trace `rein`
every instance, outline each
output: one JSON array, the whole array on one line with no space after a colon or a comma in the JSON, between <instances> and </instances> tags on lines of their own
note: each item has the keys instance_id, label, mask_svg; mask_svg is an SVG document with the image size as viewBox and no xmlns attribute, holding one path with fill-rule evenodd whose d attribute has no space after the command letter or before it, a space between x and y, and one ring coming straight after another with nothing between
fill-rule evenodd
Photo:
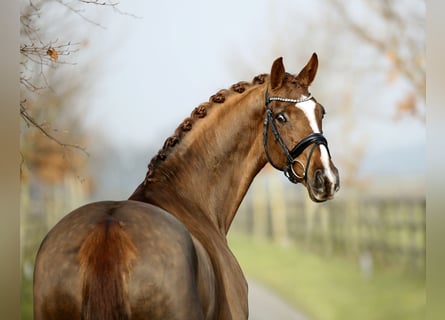
<instances>
[{"instance_id":1,"label":"rein","mask_svg":"<svg viewBox=\"0 0 445 320\"><path fill-rule=\"evenodd\" d=\"M312 99L312 95L310 93L308 97L300 99L293 99L276 96L269 97L268 89L266 89L265 99L266 113L263 132L263 143L268 160L271 165L278 170L283 171L285 176L293 183L297 183L302 180L306 180L308 167L314 150L318 145L324 145L326 148L330 157L327 140L321 133L313 133L303 139L290 151L283 141L274 122L274 114L270 107L271 101L277 101L297 104ZM268 143L268 132L269 124L275 139L279 144L283 150L287 158L286 165L284 169L278 167L272 160L269 152ZM309 155L305 166L301 161L296 159L304 150L312 144L313 145L309 153ZM297 163L303 168L303 176L298 175L293 168L293 163Z\"/></svg>"}]
</instances>

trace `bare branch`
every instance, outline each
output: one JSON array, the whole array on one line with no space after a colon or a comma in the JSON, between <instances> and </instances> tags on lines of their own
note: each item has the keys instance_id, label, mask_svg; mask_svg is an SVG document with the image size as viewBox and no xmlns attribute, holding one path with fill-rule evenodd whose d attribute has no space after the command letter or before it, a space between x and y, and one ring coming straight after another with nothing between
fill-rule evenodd
<instances>
[{"instance_id":1,"label":"bare branch","mask_svg":"<svg viewBox=\"0 0 445 320\"><path fill-rule=\"evenodd\" d=\"M59 145L64 148L73 148L77 149L81 151L86 155L89 156L89 154L84 147L78 145L65 143L56 138L45 130L42 125L36 122L34 118L30 115L26 109L25 105L23 105L27 102L25 100L20 102L20 113L22 117L25 121L28 126L31 126L36 128L49 139L55 142Z\"/></svg>"},{"instance_id":2,"label":"bare branch","mask_svg":"<svg viewBox=\"0 0 445 320\"><path fill-rule=\"evenodd\" d=\"M59 4L65 7L83 19L87 22L100 28L105 29L106 29L106 27L95 21L89 18L83 13L85 11L74 7L62 0L56 0ZM84 2L85 1L77 0L80 2ZM93 2L88 2L91 3Z\"/></svg>"},{"instance_id":3,"label":"bare branch","mask_svg":"<svg viewBox=\"0 0 445 320\"><path fill-rule=\"evenodd\" d=\"M24 76L21 76L20 79L20 83L28 90L32 92L36 92L44 89L48 87L45 86L45 87L34 85L36 84L32 83L30 79Z\"/></svg>"},{"instance_id":4,"label":"bare branch","mask_svg":"<svg viewBox=\"0 0 445 320\"><path fill-rule=\"evenodd\" d=\"M20 19L22 40L20 45L21 63L20 82L24 96L29 93L36 94L32 99L57 99L58 95L46 96L46 90L55 93L51 85L61 88L58 83L50 83L52 79L57 75L56 70L62 65L76 65L68 57L80 50L81 44L76 42L55 39L48 40L51 29L55 24L51 21L42 20L48 10L68 11L71 16L77 15L90 24L105 29L101 24L88 17L86 9L92 6L107 7L120 14L131 15L123 12L118 8L119 2L114 0L28 0L21 9ZM21 100L20 105L20 115L26 125L37 129L47 138L63 148L72 148L77 149L88 155L86 149L80 145L65 143L52 134L52 128L44 124L39 124L26 107L26 100ZM53 116L58 117L58 113L63 111L56 109ZM57 106L67 104L65 102L57 102ZM22 153L22 163L24 157Z\"/></svg>"},{"instance_id":5,"label":"bare branch","mask_svg":"<svg viewBox=\"0 0 445 320\"><path fill-rule=\"evenodd\" d=\"M93 0L77 0L80 2L88 4L100 5L105 6L109 6L114 7L118 5L120 3L118 2L105 1Z\"/></svg>"},{"instance_id":6,"label":"bare branch","mask_svg":"<svg viewBox=\"0 0 445 320\"><path fill-rule=\"evenodd\" d=\"M56 64L66 64L75 65L75 63L71 63L63 60L59 60L59 57L64 56L68 56L78 51L79 44L77 43L73 44L69 42L65 44L55 44L58 40L47 43L37 47L34 43L29 44L22 44L20 48L20 53L32 61L38 64L43 64L52 67Z\"/></svg>"},{"instance_id":7,"label":"bare branch","mask_svg":"<svg viewBox=\"0 0 445 320\"><path fill-rule=\"evenodd\" d=\"M104 6L108 6L112 8L113 10L114 11L122 15L130 16L137 19L140 19L141 17L134 15L134 14L123 11L118 8L119 2L108 1L90 0L77 0L80 2L87 4L99 5Z\"/></svg>"}]
</instances>

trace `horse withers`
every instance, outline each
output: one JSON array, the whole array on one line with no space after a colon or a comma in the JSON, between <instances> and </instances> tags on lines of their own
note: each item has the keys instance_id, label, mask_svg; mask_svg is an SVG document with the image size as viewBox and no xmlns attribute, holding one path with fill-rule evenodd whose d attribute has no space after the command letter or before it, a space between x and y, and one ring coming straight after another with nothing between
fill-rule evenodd
<instances>
[{"instance_id":1,"label":"horse withers","mask_svg":"<svg viewBox=\"0 0 445 320\"><path fill-rule=\"evenodd\" d=\"M323 108L308 90L317 73L318 59L315 53L297 76L286 72L281 58L274 61L270 73L257 76L250 82L240 82L211 96L210 100L196 107L167 140L149 164L146 176L127 201L105 201L88 204L66 215L44 238L36 258L34 277L34 316L35 320L48 319L209 319L248 319L247 283L241 270L227 243L226 235L239 206L253 179L267 163L282 171L292 183L301 183L306 187L310 198L317 202L331 200L339 188L339 177L322 130Z\"/></svg>"}]
</instances>

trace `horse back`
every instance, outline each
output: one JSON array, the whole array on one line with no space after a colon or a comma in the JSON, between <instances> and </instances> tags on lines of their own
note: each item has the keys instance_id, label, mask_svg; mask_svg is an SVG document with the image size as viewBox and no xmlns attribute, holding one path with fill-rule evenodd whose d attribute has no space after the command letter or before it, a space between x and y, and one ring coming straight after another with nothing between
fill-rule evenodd
<instances>
[{"instance_id":1,"label":"horse back","mask_svg":"<svg viewBox=\"0 0 445 320\"><path fill-rule=\"evenodd\" d=\"M48 234L42 243L36 258L34 277L34 316L36 320L45 319L203 319L203 309L200 303L197 282L197 257L192 238L185 227L175 218L158 207L134 201L125 201L115 202L108 201L89 204L78 209L65 216Z\"/></svg>"}]
</instances>

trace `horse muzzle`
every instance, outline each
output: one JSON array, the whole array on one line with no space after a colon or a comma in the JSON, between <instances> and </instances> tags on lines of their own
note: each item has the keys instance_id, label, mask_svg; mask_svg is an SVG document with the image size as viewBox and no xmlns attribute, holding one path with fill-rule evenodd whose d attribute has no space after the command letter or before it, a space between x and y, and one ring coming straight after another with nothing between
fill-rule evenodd
<instances>
[{"instance_id":1,"label":"horse muzzle","mask_svg":"<svg viewBox=\"0 0 445 320\"><path fill-rule=\"evenodd\" d=\"M340 181L338 171L336 167L331 164L328 169L317 169L313 171L312 175L308 175L305 184L309 194L310 198L315 202L323 202L331 199L334 197L335 193L339 191L340 187Z\"/></svg>"}]
</instances>

